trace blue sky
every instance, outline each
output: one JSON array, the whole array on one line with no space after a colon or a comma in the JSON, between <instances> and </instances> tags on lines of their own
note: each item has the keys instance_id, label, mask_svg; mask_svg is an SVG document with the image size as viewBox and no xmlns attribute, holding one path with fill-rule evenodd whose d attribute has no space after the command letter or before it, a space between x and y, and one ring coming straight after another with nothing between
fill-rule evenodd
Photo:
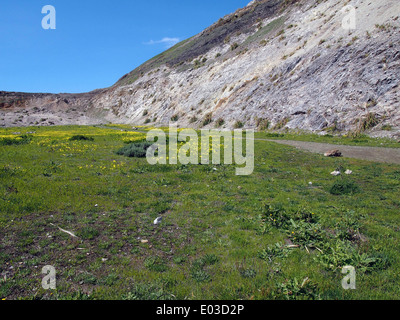
<instances>
[{"instance_id":1,"label":"blue sky","mask_svg":"<svg viewBox=\"0 0 400 320\"><path fill-rule=\"evenodd\" d=\"M200 32L223 16L247 5L250 0L154 0L150 1L122 0L49 0L45 1L33 0L2 0L0 8L0 91L45 92L57 93L64 92L77 93L107 87L115 83L118 79L144 62L166 49L177 41L186 39ZM53 5L56 10L56 30L43 30L42 19L46 16L41 12L44 5Z\"/></svg>"}]
</instances>

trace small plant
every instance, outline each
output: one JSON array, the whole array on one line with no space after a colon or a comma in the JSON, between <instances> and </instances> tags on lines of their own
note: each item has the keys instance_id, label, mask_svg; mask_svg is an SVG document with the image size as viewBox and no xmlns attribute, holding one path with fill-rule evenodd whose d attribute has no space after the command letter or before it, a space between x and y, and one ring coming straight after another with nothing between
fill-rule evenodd
<instances>
[{"instance_id":1,"label":"small plant","mask_svg":"<svg viewBox=\"0 0 400 320\"><path fill-rule=\"evenodd\" d=\"M297 278L286 280L286 281L277 285L276 292L275 291L276 298L283 298L287 300L320 300L320 295L319 295L317 286L307 278L300 282Z\"/></svg>"},{"instance_id":2,"label":"small plant","mask_svg":"<svg viewBox=\"0 0 400 320\"><path fill-rule=\"evenodd\" d=\"M387 131L392 131L393 129L394 128L390 125L387 124L382 126L382 130Z\"/></svg>"},{"instance_id":3,"label":"small plant","mask_svg":"<svg viewBox=\"0 0 400 320\"><path fill-rule=\"evenodd\" d=\"M265 249L260 252L259 253L259 258L266 261L271 262L276 258L286 258L290 254L291 250L280 243L276 243L275 245L271 247L269 246Z\"/></svg>"},{"instance_id":4,"label":"small plant","mask_svg":"<svg viewBox=\"0 0 400 320\"><path fill-rule=\"evenodd\" d=\"M359 187L355 182L348 180L337 180L331 187L329 191L332 195L345 195L354 194L358 192L359 192Z\"/></svg>"},{"instance_id":5,"label":"small plant","mask_svg":"<svg viewBox=\"0 0 400 320\"><path fill-rule=\"evenodd\" d=\"M257 273L254 269L250 268L243 268L239 269L239 271L240 275L244 278L255 278L257 274Z\"/></svg>"},{"instance_id":6,"label":"small plant","mask_svg":"<svg viewBox=\"0 0 400 320\"><path fill-rule=\"evenodd\" d=\"M166 292L163 288L158 286L154 284L137 284L129 293L123 296L123 300L139 300L143 301L156 300L154 301L163 300L176 300L175 296L170 293Z\"/></svg>"},{"instance_id":7,"label":"small plant","mask_svg":"<svg viewBox=\"0 0 400 320\"><path fill-rule=\"evenodd\" d=\"M288 122L289 122L289 118L286 117L284 118L279 121L278 122L274 127L273 129L275 130L279 130L285 127Z\"/></svg>"},{"instance_id":8,"label":"small plant","mask_svg":"<svg viewBox=\"0 0 400 320\"><path fill-rule=\"evenodd\" d=\"M89 226L90 227L84 227L84 228L80 230L79 234L80 238L84 239L85 240L92 240L96 238L100 234L99 231L94 228Z\"/></svg>"},{"instance_id":9,"label":"small plant","mask_svg":"<svg viewBox=\"0 0 400 320\"><path fill-rule=\"evenodd\" d=\"M212 121L212 113L207 113L209 114L206 114L205 118L204 118L202 123L203 127L211 123Z\"/></svg>"},{"instance_id":10,"label":"small plant","mask_svg":"<svg viewBox=\"0 0 400 320\"><path fill-rule=\"evenodd\" d=\"M244 123L243 122L238 120L239 121L236 121L234 125L234 129L240 129L244 127Z\"/></svg>"},{"instance_id":11,"label":"small plant","mask_svg":"<svg viewBox=\"0 0 400 320\"><path fill-rule=\"evenodd\" d=\"M177 256L179 257L175 257L173 260L174 263L179 265L184 263L186 260L186 258L181 256Z\"/></svg>"},{"instance_id":12,"label":"small plant","mask_svg":"<svg viewBox=\"0 0 400 320\"><path fill-rule=\"evenodd\" d=\"M216 126L219 127L223 126L225 123L224 119L220 118L216 121Z\"/></svg>"},{"instance_id":13,"label":"small plant","mask_svg":"<svg viewBox=\"0 0 400 320\"><path fill-rule=\"evenodd\" d=\"M267 119L262 118L258 118L256 122L256 125L259 130L268 130L270 126L270 121Z\"/></svg>"},{"instance_id":14,"label":"small plant","mask_svg":"<svg viewBox=\"0 0 400 320\"><path fill-rule=\"evenodd\" d=\"M189 122L190 124L194 123L198 121L198 118L195 116L194 116L190 118Z\"/></svg>"},{"instance_id":15,"label":"small plant","mask_svg":"<svg viewBox=\"0 0 400 320\"><path fill-rule=\"evenodd\" d=\"M94 138L93 137L89 137L84 135L75 135L73 136L68 140L73 141L94 141Z\"/></svg>"},{"instance_id":16,"label":"small plant","mask_svg":"<svg viewBox=\"0 0 400 320\"><path fill-rule=\"evenodd\" d=\"M277 228L281 228L286 227L289 225L290 220L290 216L281 208L276 208L268 204L267 203L264 207L264 214L263 214L266 220L273 226Z\"/></svg>"},{"instance_id":17,"label":"small plant","mask_svg":"<svg viewBox=\"0 0 400 320\"><path fill-rule=\"evenodd\" d=\"M195 281L200 283L201 282L207 282L211 281L211 278L209 274L205 271L200 269L201 270L198 269L194 270L193 269L191 276L192 274L192 277Z\"/></svg>"},{"instance_id":18,"label":"small plant","mask_svg":"<svg viewBox=\"0 0 400 320\"><path fill-rule=\"evenodd\" d=\"M176 114L171 117L171 121L175 122L179 120L179 116L180 115Z\"/></svg>"},{"instance_id":19,"label":"small plant","mask_svg":"<svg viewBox=\"0 0 400 320\"><path fill-rule=\"evenodd\" d=\"M235 42L235 44L234 42L231 46L231 51L232 51L236 50L239 46L239 44Z\"/></svg>"},{"instance_id":20,"label":"small plant","mask_svg":"<svg viewBox=\"0 0 400 320\"><path fill-rule=\"evenodd\" d=\"M142 114L143 118L144 117L148 115L148 110L144 110Z\"/></svg>"},{"instance_id":21,"label":"small plant","mask_svg":"<svg viewBox=\"0 0 400 320\"><path fill-rule=\"evenodd\" d=\"M96 285L98 281L96 277L92 274L87 272L85 272L80 274L76 277L76 281L77 281L82 284L85 284Z\"/></svg>"},{"instance_id":22,"label":"small plant","mask_svg":"<svg viewBox=\"0 0 400 320\"><path fill-rule=\"evenodd\" d=\"M384 270L391 264L390 260L385 256L378 254L369 255L365 253L361 253L350 245L350 243L344 241L338 240L334 243L330 244L327 243L323 248L323 252L316 257L315 260L322 264L323 267L328 270L339 270L345 266L350 265L356 268L358 273L368 273L377 270Z\"/></svg>"},{"instance_id":23,"label":"small plant","mask_svg":"<svg viewBox=\"0 0 400 320\"><path fill-rule=\"evenodd\" d=\"M322 229L320 225L315 223L310 223L303 221L295 221L291 218L291 225L288 230L289 237L293 243L303 246L306 248L318 247L325 239L326 241L325 233Z\"/></svg>"},{"instance_id":24,"label":"small plant","mask_svg":"<svg viewBox=\"0 0 400 320\"><path fill-rule=\"evenodd\" d=\"M43 175L47 177L51 177L53 174L58 172L61 168L61 163L56 162L52 161L49 162L45 167L43 174Z\"/></svg>"},{"instance_id":25,"label":"small plant","mask_svg":"<svg viewBox=\"0 0 400 320\"><path fill-rule=\"evenodd\" d=\"M201 259L204 261L204 265L212 265L216 264L219 260L217 256L213 254L207 254Z\"/></svg>"},{"instance_id":26,"label":"small plant","mask_svg":"<svg viewBox=\"0 0 400 320\"><path fill-rule=\"evenodd\" d=\"M165 264L160 258L156 257L148 257L144 262L144 266L148 269L152 271L159 272L164 272L167 270L167 266Z\"/></svg>"},{"instance_id":27,"label":"small plant","mask_svg":"<svg viewBox=\"0 0 400 320\"><path fill-rule=\"evenodd\" d=\"M197 69L203 66L204 65L200 60L196 59L194 62L194 68Z\"/></svg>"}]
</instances>

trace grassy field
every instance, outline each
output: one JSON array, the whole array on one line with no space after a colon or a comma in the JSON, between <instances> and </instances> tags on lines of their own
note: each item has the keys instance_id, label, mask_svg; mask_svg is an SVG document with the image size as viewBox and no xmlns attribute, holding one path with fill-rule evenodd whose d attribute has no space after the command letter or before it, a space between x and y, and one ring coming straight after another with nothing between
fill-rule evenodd
<instances>
[{"instance_id":1,"label":"grassy field","mask_svg":"<svg viewBox=\"0 0 400 320\"><path fill-rule=\"evenodd\" d=\"M350 135L330 135L332 134L321 135L303 132L289 132L285 133L269 132L256 132L255 137L259 139L283 140L306 141L321 143L326 143L338 145L361 146L395 148L400 148L400 141L392 139L386 138L372 138L364 134L354 137Z\"/></svg>"},{"instance_id":2,"label":"grassy field","mask_svg":"<svg viewBox=\"0 0 400 320\"><path fill-rule=\"evenodd\" d=\"M146 134L105 127L66 126L0 129L0 299L295 299L398 299L400 292L399 230L400 222L400 166L340 158L332 159L270 142L255 141L255 170L251 176L235 176L235 166L223 165L149 165L145 158L131 158L115 153L129 142L142 140ZM57 290L42 289L42 267L52 265L57 270ZM342 289L342 266L355 266L357 274L357 290ZM338 168L353 170L353 175L333 177L330 173ZM163 223L155 227L152 220L163 215ZM74 233L78 237L73 237L60 229ZM255 138L270 138L261 134Z\"/></svg>"}]
</instances>

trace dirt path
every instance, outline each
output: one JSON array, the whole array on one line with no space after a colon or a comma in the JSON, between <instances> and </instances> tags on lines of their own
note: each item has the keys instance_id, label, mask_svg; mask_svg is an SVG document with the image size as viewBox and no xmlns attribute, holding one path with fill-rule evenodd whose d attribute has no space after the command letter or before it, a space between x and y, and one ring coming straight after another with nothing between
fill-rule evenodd
<instances>
[{"instance_id":1,"label":"dirt path","mask_svg":"<svg viewBox=\"0 0 400 320\"><path fill-rule=\"evenodd\" d=\"M296 147L296 148L316 153L323 154L328 151L333 150L340 150L345 158L353 158L371 161L389 163L400 164L400 148L396 149L397 148L369 147L354 146L342 145L336 145L324 143L307 142L301 141L278 140L256 139L257 140L267 141Z\"/></svg>"}]
</instances>

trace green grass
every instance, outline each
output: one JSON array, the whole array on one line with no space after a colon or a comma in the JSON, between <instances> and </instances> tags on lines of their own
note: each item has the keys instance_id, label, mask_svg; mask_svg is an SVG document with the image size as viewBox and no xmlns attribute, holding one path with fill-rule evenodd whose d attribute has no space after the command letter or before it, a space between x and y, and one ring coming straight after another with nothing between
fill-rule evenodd
<instances>
[{"instance_id":1,"label":"green grass","mask_svg":"<svg viewBox=\"0 0 400 320\"><path fill-rule=\"evenodd\" d=\"M351 134L333 135L331 134L321 135L299 131L297 132L286 132L260 131L255 134L255 138L262 139L290 140L301 141L306 141L332 144L341 145L364 146L377 147L400 148L400 144L397 140L386 138L372 138L366 135L360 135L354 138Z\"/></svg>"},{"instance_id":2,"label":"green grass","mask_svg":"<svg viewBox=\"0 0 400 320\"><path fill-rule=\"evenodd\" d=\"M283 26L286 19L284 16L281 17L274 20L264 27L260 28L257 32L246 39L242 46L245 46L254 42L257 41L259 42L263 40L273 31L274 31Z\"/></svg>"},{"instance_id":3,"label":"green grass","mask_svg":"<svg viewBox=\"0 0 400 320\"><path fill-rule=\"evenodd\" d=\"M130 127L111 125L107 127L75 126L0 129L0 138L13 138L12 133L17 130L24 134L35 130L27 144L0 145L0 274L8 276L0 281L0 299L281 299L397 299L400 291L399 278L400 223L399 208L400 166L340 158L329 158L264 141L255 141L255 172L250 176L235 176L235 166L227 165L160 165L150 166L144 158L131 158L115 154L129 142L142 141L146 134L122 130ZM57 269L57 291L46 291L41 288L41 268L50 264ZM343 264L353 264L357 271L357 290L345 291L341 286ZM340 190L350 187L351 192L331 193L333 184L342 182L342 177L332 177L329 173L339 167L352 170L353 174L347 178L357 189L342 184ZM348 138L334 138L307 136L317 140L354 143ZM69 141L75 135L93 136L93 140ZM153 226L153 220L162 214L163 224ZM368 138L368 144L380 145L378 141ZM76 239L58 228L75 233ZM266 133L258 133L257 137L264 137Z\"/></svg>"}]
</instances>

